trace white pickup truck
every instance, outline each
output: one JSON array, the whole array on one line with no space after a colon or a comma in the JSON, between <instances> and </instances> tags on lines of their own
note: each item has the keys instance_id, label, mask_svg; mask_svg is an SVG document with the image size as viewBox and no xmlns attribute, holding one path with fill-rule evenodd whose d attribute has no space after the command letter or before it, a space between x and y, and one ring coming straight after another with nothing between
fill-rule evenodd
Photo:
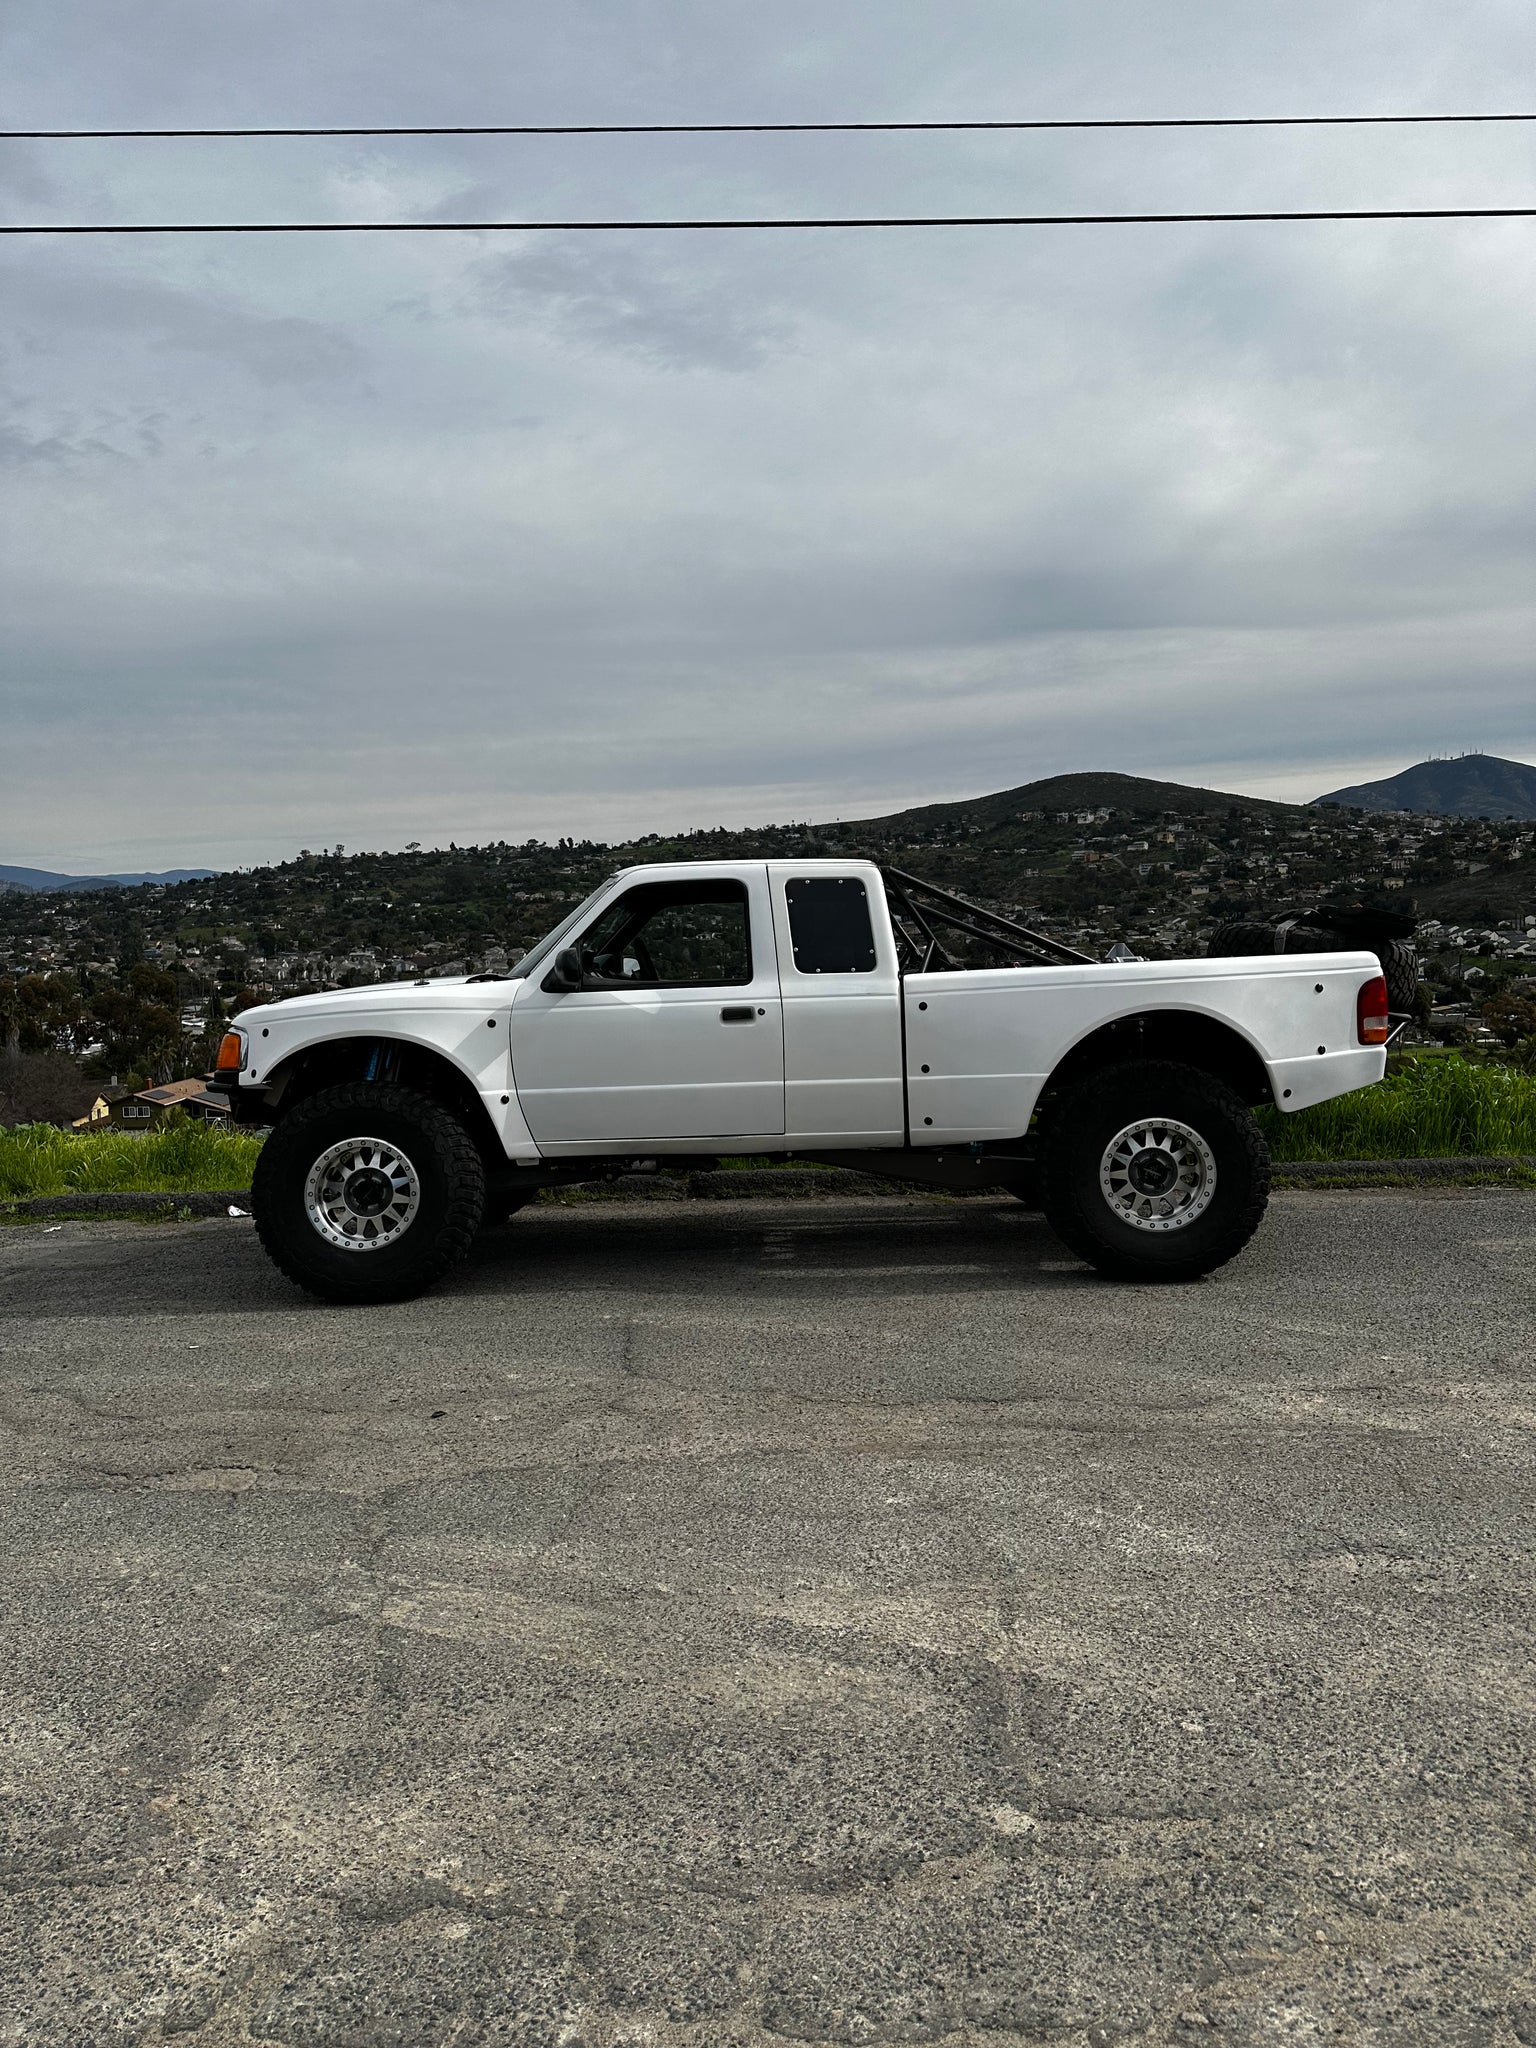
<instances>
[{"instance_id":1,"label":"white pickup truck","mask_svg":"<svg viewBox=\"0 0 1536 2048\"><path fill-rule=\"evenodd\" d=\"M257 1166L252 1201L263 1245L286 1275L322 1298L350 1303L402 1298L435 1283L466 1249L483 1220L505 1217L542 1189L637 1168L755 1154L833 1163L934 1187L1006 1189L1040 1206L1063 1241L1106 1274L1138 1280L1194 1278L1231 1258L1256 1230L1268 1198L1269 1160L1251 1105L1296 1111L1379 1080L1390 1028L1380 963L1370 951L1103 963L897 871L855 859L661 864L617 872L507 973L338 990L276 1002L241 1014L220 1046L217 1075L238 1122L272 1127Z\"/></svg>"}]
</instances>

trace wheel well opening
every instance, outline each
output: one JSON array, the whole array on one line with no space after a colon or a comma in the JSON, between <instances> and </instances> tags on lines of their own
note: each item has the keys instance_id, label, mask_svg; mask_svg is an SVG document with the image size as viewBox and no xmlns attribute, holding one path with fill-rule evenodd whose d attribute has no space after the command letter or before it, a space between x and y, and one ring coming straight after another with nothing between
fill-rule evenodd
<instances>
[{"instance_id":1,"label":"wheel well opening","mask_svg":"<svg viewBox=\"0 0 1536 2048\"><path fill-rule=\"evenodd\" d=\"M505 1165L505 1155L487 1108L465 1074L441 1053L406 1041L362 1035L329 1041L297 1051L271 1075L265 1099L274 1123L321 1090L347 1083L386 1083L411 1089L441 1104L459 1118L489 1165Z\"/></svg>"},{"instance_id":2,"label":"wheel well opening","mask_svg":"<svg viewBox=\"0 0 1536 2048\"><path fill-rule=\"evenodd\" d=\"M1254 1047L1231 1027L1215 1019L1180 1011L1157 1011L1119 1019L1096 1030L1070 1050L1049 1077L1045 1093L1056 1093L1100 1069L1131 1059L1172 1060L1212 1074L1232 1087L1249 1106L1273 1103L1273 1092L1267 1069Z\"/></svg>"}]
</instances>

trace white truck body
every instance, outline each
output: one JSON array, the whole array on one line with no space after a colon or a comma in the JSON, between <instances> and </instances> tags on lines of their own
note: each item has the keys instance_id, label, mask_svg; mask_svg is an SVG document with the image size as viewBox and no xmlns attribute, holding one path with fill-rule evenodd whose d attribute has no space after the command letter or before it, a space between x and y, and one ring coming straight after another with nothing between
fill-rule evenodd
<instances>
[{"instance_id":1,"label":"white truck body","mask_svg":"<svg viewBox=\"0 0 1536 2048\"><path fill-rule=\"evenodd\" d=\"M634 1155L763 1154L970 1147L1023 1139L1043 1090L1083 1044L1116 1025L1155 1018L1164 1047L1221 1037L1246 1048L1276 1107L1290 1113L1375 1082L1384 1074L1385 1048L1358 1041L1357 994L1380 970L1372 952L902 972L879 868L864 860L677 863L622 870L589 899L566 935L573 944L637 885L720 881L744 889L750 929L750 978L723 983L545 988L549 941L510 979L453 978L340 990L280 1001L239 1018L241 1067L226 1077L246 1122L271 1121L307 1054L352 1043L365 1073L371 1045L410 1047L451 1067L477 1099L508 1165ZM798 964L788 886L809 878L861 885L868 903L873 960L854 969L805 970Z\"/></svg>"}]
</instances>

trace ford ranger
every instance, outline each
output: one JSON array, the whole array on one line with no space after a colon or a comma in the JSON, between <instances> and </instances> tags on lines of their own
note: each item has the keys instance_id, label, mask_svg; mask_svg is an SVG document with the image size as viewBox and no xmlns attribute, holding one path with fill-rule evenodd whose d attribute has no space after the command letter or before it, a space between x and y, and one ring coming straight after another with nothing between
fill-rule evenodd
<instances>
[{"instance_id":1,"label":"ford ranger","mask_svg":"<svg viewBox=\"0 0 1536 2048\"><path fill-rule=\"evenodd\" d=\"M367 1302L411 1296L443 1277L485 1220L505 1217L543 1189L649 1166L758 1154L836 1164L934 1188L1007 1190L1038 1206L1068 1246L1105 1274L1139 1281L1191 1279L1229 1261L1257 1229L1267 1202L1270 1164L1253 1106L1294 1112L1379 1080L1391 1023L1379 959L1368 951L1166 961L1086 958L1052 938L868 860L678 862L617 872L505 974L457 976L306 994L242 1013L220 1045L217 1079L238 1123L270 1127L254 1176L253 1209L264 1248L290 1279L328 1301Z\"/></svg>"}]
</instances>

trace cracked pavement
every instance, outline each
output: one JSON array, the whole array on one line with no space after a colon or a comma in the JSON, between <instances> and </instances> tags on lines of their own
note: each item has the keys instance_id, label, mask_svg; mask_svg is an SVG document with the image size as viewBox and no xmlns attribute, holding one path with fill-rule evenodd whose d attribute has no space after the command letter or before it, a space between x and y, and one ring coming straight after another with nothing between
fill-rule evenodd
<instances>
[{"instance_id":1,"label":"cracked pavement","mask_svg":"<svg viewBox=\"0 0 1536 2048\"><path fill-rule=\"evenodd\" d=\"M413 2048L785 2043L1343 2044L1476 2048L1536 2044L1536 1571L1536 1197L1503 1191L1284 1193L1248 1254L1196 1287L1113 1287L1073 1262L1038 1218L1006 1200L543 1206L492 1232L438 1295L392 1308L328 1310L289 1289L241 1221L0 1230L2 2043Z\"/></svg>"}]
</instances>

